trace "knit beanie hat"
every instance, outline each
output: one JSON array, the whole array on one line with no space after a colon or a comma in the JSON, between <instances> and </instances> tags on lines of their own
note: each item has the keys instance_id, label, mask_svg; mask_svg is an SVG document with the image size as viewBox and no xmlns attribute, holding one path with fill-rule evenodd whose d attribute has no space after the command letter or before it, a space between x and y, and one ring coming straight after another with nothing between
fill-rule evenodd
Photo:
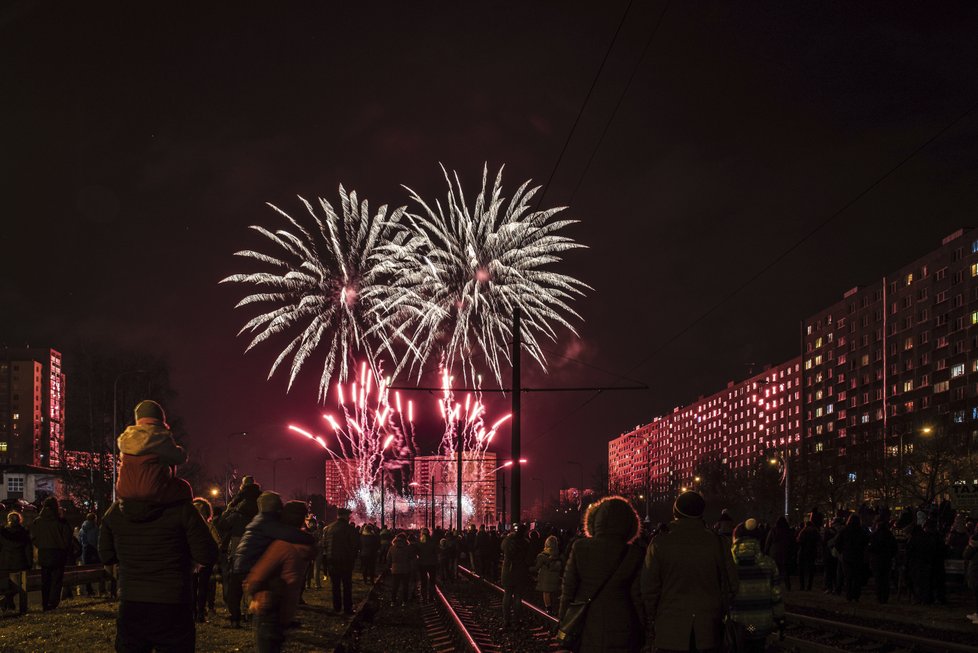
<instances>
[{"instance_id":1,"label":"knit beanie hat","mask_svg":"<svg viewBox=\"0 0 978 653\"><path fill-rule=\"evenodd\" d=\"M281 512L283 508L283 503L279 494L272 492L263 492L258 498L257 500L259 512L264 513L274 513Z\"/></svg>"},{"instance_id":2,"label":"knit beanie hat","mask_svg":"<svg viewBox=\"0 0 978 653\"><path fill-rule=\"evenodd\" d=\"M249 475L245 475L247 476L243 476L241 483L242 487L255 484L254 483L254 477Z\"/></svg>"},{"instance_id":3,"label":"knit beanie hat","mask_svg":"<svg viewBox=\"0 0 978 653\"><path fill-rule=\"evenodd\" d=\"M164 410L157 402L150 400L142 400L135 408L134 412L136 420L146 418L155 419L163 423L167 422Z\"/></svg>"},{"instance_id":4,"label":"knit beanie hat","mask_svg":"<svg viewBox=\"0 0 978 653\"><path fill-rule=\"evenodd\" d=\"M698 492L692 491L686 491L679 495L674 504L674 512L677 517L697 518L702 516L705 510L705 500Z\"/></svg>"}]
</instances>

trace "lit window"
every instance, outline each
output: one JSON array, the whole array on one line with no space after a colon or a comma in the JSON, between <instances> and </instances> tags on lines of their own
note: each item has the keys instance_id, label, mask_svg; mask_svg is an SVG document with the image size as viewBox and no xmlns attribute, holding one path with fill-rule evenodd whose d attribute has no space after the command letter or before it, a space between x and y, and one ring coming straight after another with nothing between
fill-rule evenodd
<instances>
[{"instance_id":1,"label":"lit window","mask_svg":"<svg viewBox=\"0 0 978 653\"><path fill-rule=\"evenodd\" d=\"M8 443L6 442L0 442L0 452L6 452L8 449Z\"/></svg>"},{"instance_id":2,"label":"lit window","mask_svg":"<svg viewBox=\"0 0 978 653\"><path fill-rule=\"evenodd\" d=\"M906 275L906 285L911 285L913 281L913 274L911 273Z\"/></svg>"},{"instance_id":3,"label":"lit window","mask_svg":"<svg viewBox=\"0 0 978 653\"><path fill-rule=\"evenodd\" d=\"M19 413L13 413L13 420L19 420L20 418L20 417Z\"/></svg>"},{"instance_id":4,"label":"lit window","mask_svg":"<svg viewBox=\"0 0 978 653\"><path fill-rule=\"evenodd\" d=\"M904 392L908 392L913 390L913 380L908 380L904 382L903 387Z\"/></svg>"},{"instance_id":5,"label":"lit window","mask_svg":"<svg viewBox=\"0 0 978 653\"><path fill-rule=\"evenodd\" d=\"M957 364L951 367L951 377L953 378L964 375L965 371L965 366L962 362L961 364Z\"/></svg>"},{"instance_id":6,"label":"lit window","mask_svg":"<svg viewBox=\"0 0 978 653\"><path fill-rule=\"evenodd\" d=\"M7 493L13 492L24 493L24 477L20 476L12 476L7 478Z\"/></svg>"},{"instance_id":7,"label":"lit window","mask_svg":"<svg viewBox=\"0 0 978 653\"><path fill-rule=\"evenodd\" d=\"M941 381L934 384L934 393L938 393L945 392L949 389L949 381Z\"/></svg>"}]
</instances>

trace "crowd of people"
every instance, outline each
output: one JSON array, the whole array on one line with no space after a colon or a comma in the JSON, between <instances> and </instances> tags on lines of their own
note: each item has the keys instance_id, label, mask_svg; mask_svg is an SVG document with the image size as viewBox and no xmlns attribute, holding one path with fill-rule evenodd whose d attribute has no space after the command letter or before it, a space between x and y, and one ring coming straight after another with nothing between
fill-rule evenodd
<instances>
[{"instance_id":1,"label":"crowd of people","mask_svg":"<svg viewBox=\"0 0 978 653\"><path fill-rule=\"evenodd\" d=\"M257 651L280 651L306 592L329 582L333 610L339 615L353 615L353 575L359 564L361 582L372 585L380 573L389 573L390 606L433 601L435 582L454 583L461 564L503 587L503 627L518 625L523 619L523 599L534 599L559 620L558 635L570 649L582 651L713 651L730 642L739 651L763 651L768 637L784 628L784 592L813 590L821 568L820 590L857 602L871 579L879 604L900 596L915 604L946 603L946 561L957 561L977 606L967 618L978 625L978 532L974 521L944 505L896 514L866 506L826 517L816 507L796 529L782 516L771 526L750 515L737 522L726 509L711 528L704 520L706 504L700 493L684 491L673 504L673 520L646 532L628 500L614 496L592 503L578 532L517 524L507 533L488 527L399 529L351 523L351 511L340 508L334 521L323 527L301 501L286 501L247 475L225 507L192 495L188 484L174 475L174 466L187 459L169 432L161 406L146 400L135 408L136 423L118 438L123 455L117 488L118 498L100 520L93 512L73 529L54 496L47 498L29 526L17 511L9 511L0 530L0 610L14 610L9 572L40 568L42 610L53 610L73 591L61 585L67 564L114 565L119 597L116 637L117 651L195 651L196 624L216 616L218 585L231 629L252 621Z\"/></svg>"}]
</instances>

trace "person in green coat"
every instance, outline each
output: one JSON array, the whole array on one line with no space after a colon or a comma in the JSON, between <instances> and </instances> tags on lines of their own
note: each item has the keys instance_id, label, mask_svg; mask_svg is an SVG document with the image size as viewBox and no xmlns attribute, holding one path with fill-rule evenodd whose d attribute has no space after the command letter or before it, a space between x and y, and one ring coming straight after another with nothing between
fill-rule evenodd
<instances>
[{"instance_id":1,"label":"person in green coat","mask_svg":"<svg viewBox=\"0 0 978 653\"><path fill-rule=\"evenodd\" d=\"M648 618L648 639L653 642L657 653L676 651L697 651L703 653L719 648L724 613L737 589L737 575L730 549L704 522L705 500L697 492L687 491L679 495L673 506L674 521L670 523L668 532L658 535L648 547L641 578L641 590Z\"/></svg>"},{"instance_id":2,"label":"person in green coat","mask_svg":"<svg viewBox=\"0 0 978 653\"><path fill-rule=\"evenodd\" d=\"M735 529L732 551L736 565L738 578L738 588L731 607L730 617L739 627L744 639L744 653L764 653L767 637L777 628L783 631L784 621L784 608L778 564L774 559L762 553L760 543L757 537L757 521L751 517Z\"/></svg>"}]
</instances>

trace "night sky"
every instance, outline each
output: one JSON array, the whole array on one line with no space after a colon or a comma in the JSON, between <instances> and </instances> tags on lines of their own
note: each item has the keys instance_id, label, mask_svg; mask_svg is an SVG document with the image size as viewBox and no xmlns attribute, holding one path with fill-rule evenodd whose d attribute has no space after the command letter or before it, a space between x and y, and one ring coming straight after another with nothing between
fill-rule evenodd
<instances>
[{"instance_id":1,"label":"night sky","mask_svg":"<svg viewBox=\"0 0 978 653\"><path fill-rule=\"evenodd\" d=\"M290 421L318 425L317 370L310 367L286 396L284 374L264 381L283 340L242 354L247 341L234 335L251 313L232 310L243 288L217 285L219 278L250 268L232 252L265 245L247 224L282 226L265 201L299 213L298 195L336 200L339 183L378 204L407 204L403 183L430 197L445 195L438 162L458 171L472 196L484 165L506 164L505 188L549 178L628 4L618 2L379 3L156 3L6 3L0 11L0 181L4 213L0 262L0 344L63 347L75 337L107 338L167 356L181 397L171 409L186 418L192 452L217 472L226 457L224 434L245 429L252 434L229 453L236 464L269 483L270 466L255 457L293 456L279 467L278 489L290 493L321 473L322 451L282 429ZM798 354L799 321L858 286L923 254L958 227L978 225L978 112L966 113L978 100L978 6L966 3L822 3L695 3L634 2L544 198L544 206L571 205L567 215L582 221L567 232L590 248L570 253L562 269L595 287L578 307L580 340L565 332L554 346L549 377L527 363L526 385L615 385L641 379L650 391L526 396L524 403L524 504L537 498L542 475L548 494L579 476L565 460L583 461L588 484L612 436L748 375L751 364L777 363ZM804 237L866 191L886 172L953 122L951 128L809 238ZM616 105L660 17L661 22L616 113ZM505 412L503 398L490 411Z\"/></svg>"}]
</instances>

